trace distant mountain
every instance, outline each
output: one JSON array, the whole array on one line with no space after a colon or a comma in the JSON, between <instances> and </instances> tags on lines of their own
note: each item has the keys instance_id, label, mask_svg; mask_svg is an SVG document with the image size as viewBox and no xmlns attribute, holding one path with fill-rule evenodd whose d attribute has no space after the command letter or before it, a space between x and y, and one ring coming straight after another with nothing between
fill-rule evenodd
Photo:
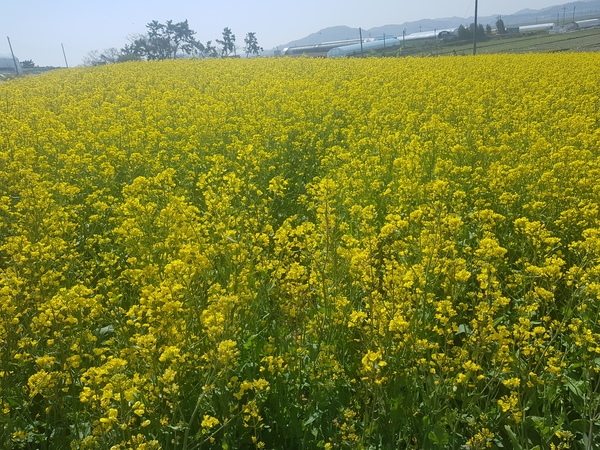
<instances>
[{"instance_id":1,"label":"distant mountain","mask_svg":"<svg viewBox=\"0 0 600 450\"><path fill-rule=\"evenodd\" d=\"M368 35L367 37L375 37L382 36L384 32L387 35L402 36L404 29L407 34L424 31L428 31L455 28L459 26L463 19L458 17L449 17L451 18L433 19L422 19L418 21L410 22L406 22L400 25L386 25L372 28L366 31ZM363 31L363 37L365 34L365 30Z\"/></svg>"},{"instance_id":2,"label":"distant mountain","mask_svg":"<svg viewBox=\"0 0 600 450\"><path fill-rule=\"evenodd\" d=\"M288 47L294 47L308 45L314 45L325 42L353 39L357 39L359 32L357 28L353 28L346 26L333 26L311 34L303 38L291 42L283 46L279 46L279 48Z\"/></svg>"},{"instance_id":3,"label":"distant mountain","mask_svg":"<svg viewBox=\"0 0 600 450\"><path fill-rule=\"evenodd\" d=\"M514 14L520 15L525 14L533 14L537 12L537 10L533 10L533 9L526 8L526 9L521 10Z\"/></svg>"},{"instance_id":4,"label":"distant mountain","mask_svg":"<svg viewBox=\"0 0 600 450\"><path fill-rule=\"evenodd\" d=\"M501 17L506 27L531 24L557 22L561 23L581 19L600 16L600 0L577 1L545 8L538 10L524 9L510 15L502 15ZM362 30L362 38L380 37L384 34L390 36L402 36L404 29L407 34L423 31L431 31L457 27L462 24L467 27L474 21L473 16L467 18L453 17L434 19L426 19L398 24L391 24ZM302 38L277 47L279 49L309 45L314 45L325 42L338 41L359 38L359 29L346 26L335 26L326 28ZM490 24L493 28L500 15L478 16L478 23L485 25Z\"/></svg>"},{"instance_id":5,"label":"distant mountain","mask_svg":"<svg viewBox=\"0 0 600 450\"><path fill-rule=\"evenodd\" d=\"M572 22L573 19L578 20L600 16L600 0L594 0L592 1L578 1L552 6L538 10L526 9L521 10L511 15L501 16L507 26L524 25L543 23L559 22L560 24Z\"/></svg>"}]
</instances>

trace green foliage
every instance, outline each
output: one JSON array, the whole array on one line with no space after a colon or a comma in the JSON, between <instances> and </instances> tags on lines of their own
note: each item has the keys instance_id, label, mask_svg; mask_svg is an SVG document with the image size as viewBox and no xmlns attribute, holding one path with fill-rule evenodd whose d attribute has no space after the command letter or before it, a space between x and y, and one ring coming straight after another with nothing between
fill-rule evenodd
<instances>
[{"instance_id":1,"label":"green foliage","mask_svg":"<svg viewBox=\"0 0 600 450\"><path fill-rule=\"evenodd\" d=\"M258 45L258 41L256 37L256 32L249 32L244 39L245 44L244 49L244 53L245 51L247 57L251 55L258 55L264 49Z\"/></svg>"},{"instance_id":2,"label":"green foliage","mask_svg":"<svg viewBox=\"0 0 600 450\"><path fill-rule=\"evenodd\" d=\"M21 61L21 64L22 68L27 69L35 68L36 66L33 60L30 59L28 60Z\"/></svg>"},{"instance_id":3,"label":"green foliage","mask_svg":"<svg viewBox=\"0 0 600 450\"><path fill-rule=\"evenodd\" d=\"M501 35L506 33L506 30L504 22L501 18L498 18L496 22L496 28L498 32L498 34L502 34Z\"/></svg>"},{"instance_id":4,"label":"green foliage","mask_svg":"<svg viewBox=\"0 0 600 450\"><path fill-rule=\"evenodd\" d=\"M217 39L216 41L221 47L221 56L226 57L230 56L233 52L234 55L236 51L235 42L236 38L229 27L225 27L222 33L222 39Z\"/></svg>"},{"instance_id":5,"label":"green foliage","mask_svg":"<svg viewBox=\"0 0 600 450\"><path fill-rule=\"evenodd\" d=\"M459 39L464 40L472 40L475 27L475 23L471 23L468 29L461 24L458 29L458 35ZM487 37L486 36L485 30L482 24L479 24L477 28L477 37L478 41L483 40Z\"/></svg>"},{"instance_id":6,"label":"green foliage","mask_svg":"<svg viewBox=\"0 0 600 450\"><path fill-rule=\"evenodd\" d=\"M123 48L122 53L129 55L133 55L151 60L174 59L180 54L192 55L195 51L203 52L203 45L194 38L195 32L189 26L187 20L177 23L173 23L171 19L164 24L154 20L146 25L148 30L146 34L135 37L129 45Z\"/></svg>"}]
</instances>

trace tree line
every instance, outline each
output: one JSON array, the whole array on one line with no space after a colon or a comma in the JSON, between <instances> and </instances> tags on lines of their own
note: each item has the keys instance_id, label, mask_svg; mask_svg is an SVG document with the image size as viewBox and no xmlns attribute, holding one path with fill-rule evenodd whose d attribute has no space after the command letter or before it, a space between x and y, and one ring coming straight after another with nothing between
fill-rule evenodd
<instances>
[{"instance_id":1,"label":"tree line","mask_svg":"<svg viewBox=\"0 0 600 450\"><path fill-rule=\"evenodd\" d=\"M135 60L154 60L173 59L186 56L204 58L213 58L237 56L236 37L229 28L225 27L222 33L222 39L216 39L216 45L210 40L203 44L194 37L196 32L190 28L187 20L175 24L171 19L163 23L154 20L146 25L147 32L143 34L137 34L129 37L129 43L120 49L112 48L106 49L101 52L96 50L89 52L83 64L93 66ZM248 56L260 54L263 50L259 45L255 32L248 32L244 40L243 52Z\"/></svg>"},{"instance_id":2,"label":"tree line","mask_svg":"<svg viewBox=\"0 0 600 450\"><path fill-rule=\"evenodd\" d=\"M462 25L459 26L457 31L459 39L464 40L472 40L475 32L475 24L472 22L468 28ZM477 40L482 41L486 39L486 37L492 34L492 27L488 23L484 29L483 24L479 24L476 32L477 36ZM502 19L498 18L496 22L496 29L498 34L502 35L507 33L506 28Z\"/></svg>"}]
</instances>

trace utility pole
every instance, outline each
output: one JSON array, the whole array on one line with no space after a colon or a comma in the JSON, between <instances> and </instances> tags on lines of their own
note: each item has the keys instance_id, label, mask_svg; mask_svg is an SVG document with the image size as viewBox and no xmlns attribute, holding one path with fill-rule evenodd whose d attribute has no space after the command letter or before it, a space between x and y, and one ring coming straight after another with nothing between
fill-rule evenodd
<instances>
[{"instance_id":1,"label":"utility pole","mask_svg":"<svg viewBox=\"0 0 600 450\"><path fill-rule=\"evenodd\" d=\"M576 6L574 6L573 11L573 22L575 22L575 12Z\"/></svg>"},{"instance_id":2,"label":"utility pole","mask_svg":"<svg viewBox=\"0 0 600 450\"><path fill-rule=\"evenodd\" d=\"M478 1L479 0L475 0L475 6L474 23L473 42L473 55L477 54L476 53L477 33L478 29L476 28L478 27L477 22Z\"/></svg>"},{"instance_id":3,"label":"utility pole","mask_svg":"<svg viewBox=\"0 0 600 450\"><path fill-rule=\"evenodd\" d=\"M363 50L363 43L362 34L362 30L359 26L360 47L361 45L361 58L364 57Z\"/></svg>"},{"instance_id":4,"label":"utility pole","mask_svg":"<svg viewBox=\"0 0 600 450\"><path fill-rule=\"evenodd\" d=\"M403 46L403 50L405 50L405 41L406 29L404 29L403 32L403 42L402 40Z\"/></svg>"},{"instance_id":5,"label":"utility pole","mask_svg":"<svg viewBox=\"0 0 600 450\"><path fill-rule=\"evenodd\" d=\"M66 54L65 52L64 45L61 43L62 50L65 62L66 68L70 68L69 67L67 60Z\"/></svg>"},{"instance_id":6,"label":"utility pole","mask_svg":"<svg viewBox=\"0 0 600 450\"><path fill-rule=\"evenodd\" d=\"M10 40L10 39L7 35L7 38L13 61L15 68L15 72L17 76L19 73L17 61L14 54Z\"/></svg>"}]
</instances>

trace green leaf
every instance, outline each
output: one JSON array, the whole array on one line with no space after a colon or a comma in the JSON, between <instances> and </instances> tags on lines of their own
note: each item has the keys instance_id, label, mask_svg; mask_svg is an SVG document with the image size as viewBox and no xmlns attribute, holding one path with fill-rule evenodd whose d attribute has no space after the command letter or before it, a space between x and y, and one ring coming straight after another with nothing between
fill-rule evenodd
<instances>
[{"instance_id":1,"label":"green leaf","mask_svg":"<svg viewBox=\"0 0 600 450\"><path fill-rule=\"evenodd\" d=\"M445 431L444 427L439 424L435 424L433 431L428 434L428 437L433 444L440 445L447 445L449 442L449 434Z\"/></svg>"},{"instance_id":2,"label":"green leaf","mask_svg":"<svg viewBox=\"0 0 600 450\"><path fill-rule=\"evenodd\" d=\"M511 429L510 425L505 425L505 429L513 446L513 449L518 450L523 450L522 446L520 444L517 436L513 430Z\"/></svg>"},{"instance_id":3,"label":"green leaf","mask_svg":"<svg viewBox=\"0 0 600 450\"><path fill-rule=\"evenodd\" d=\"M570 422L568 426L569 431L570 430L575 430L585 434L588 432L589 428L589 420L579 419Z\"/></svg>"},{"instance_id":4,"label":"green leaf","mask_svg":"<svg viewBox=\"0 0 600 450\"><path fill-rule=\"evenodd\" d=\"M316 411L304 422L303 426L306 427L306 426L311 424L312 423L321 416L322 412L320 411Z\"/></svg>"},{"instance_id":5,"label":"green leaf","mask_svg":"<svg viewBox=\"0 0 600 450\"><path fill-rule=\"evenodd\" d=\"M583 398L583 393L581 389L581 388L585 383L584 381L580 380L575 380L571 378L567 377L567 381L566 384L569 390L574 395L579 398Z\"/></svg>"},{"instance_id":6,"label":"green leaf","mask_svg":"<svg viewBox=\"0 0 600 450\"><path fill-rule=\"evenodd\" d=\"M471 332L471 331L470 327L466 324L460 324L458 327L457 335L460 334L470 334Z\"/></svg>"},{"instance_id":7,"label":"green leaf","mask_svg":"<svg viewBox=\"0 0 600 450\"><path fill-rule=\"evenodd\" d=\"M252 335L243 345L246 350L248 350L254 347L254 340L256 339L257 335Z\"/></svg>"}]
</instances>

